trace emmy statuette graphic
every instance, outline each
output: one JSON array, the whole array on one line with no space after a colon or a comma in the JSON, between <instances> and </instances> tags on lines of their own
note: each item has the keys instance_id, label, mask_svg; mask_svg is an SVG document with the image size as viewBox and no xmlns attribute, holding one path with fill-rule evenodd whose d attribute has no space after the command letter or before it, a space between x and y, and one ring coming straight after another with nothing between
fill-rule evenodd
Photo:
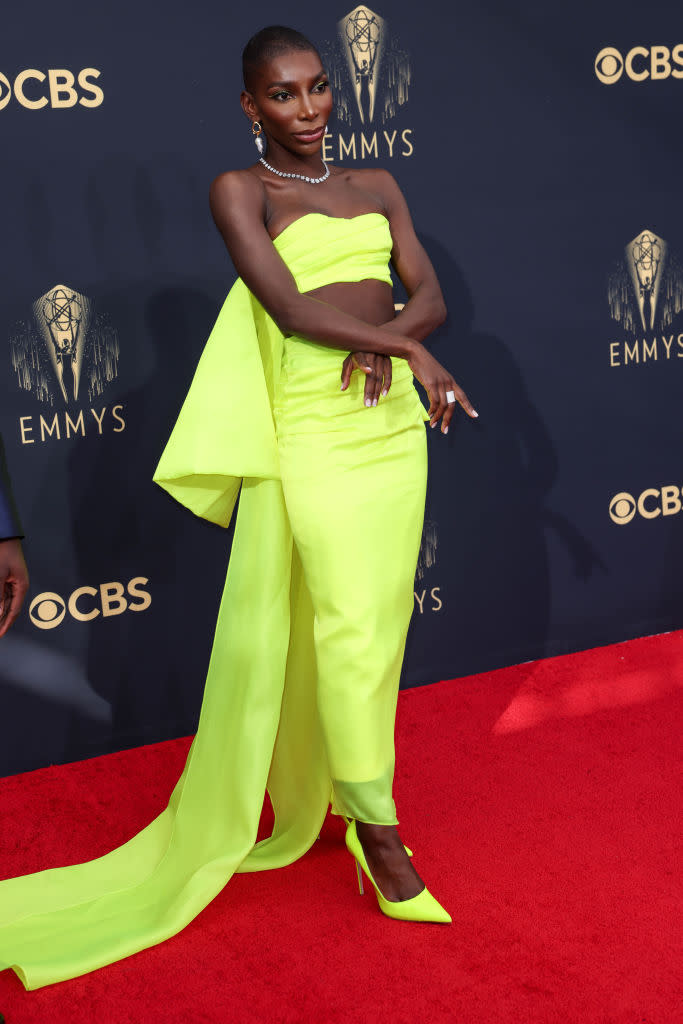
<instances>
[{"instance_id":1,"label":"emmy statuette graphic","mask_svg":"<svg viewBox=\"0 0 683 1024\"><path fill-rule=\"evenodd\" d=\"M655 236L653 232L645 230L626 247L626 254L643 328L647 331L654 329L657 301L667 249L666 243Z\"/></svg>"},{"instance_id":2,"label":"emmy statuette graphic","mask_svg":"<svg viewBox=\"0 0 683 1024\"><path fill-rule=\"evenodd\" d=\"M350 126L357 120L366 131L373 123L387 124L408 100L412 74L409 56L390 33L385 19L365 5L359 5L337 22L335 40L328 40L321 51L335 94L337 119Z\"/></svg>"},{"instance_id":3,"label":"emmy statuette graphic","mask_svg":"<svg viewBox=\"0 0 683 1024\"><path fill-rule=\"evenodd\" d=\"M338 22L338 32L346 58L362 125L373 121L384 40L384 20L368 8L360 5Z\"/></svg>"},{"instance_id":4,"label":"emmy statuette graphic","mask_svg":"<svg viewBox=\"0 0 683 1024\"><path fill-rule=\"evenodd\" d=\"M39 299L33 306L39 328L47 344L50 359L65 402L76 401L78 397L79 385L83 363L84 344L89 322L89 303L85 297L63 285L58 285Z\"/></svg>"},{"instance_id":5,"label":"emmy statuette graphic","mask_svg":"<svg viewBox=\"0 0 683 1024\"><path fill-rule=\"evenodd\" d=\"M683 268L676 254L661 236L650 229L643 229L625 246L623 258L616 263L608 278L608 299L611 317L632 335L642 334L647 337L671 324L683 310Z\"/></svg>"},{"instance_id":6,"label":"emmy statuette graphic","mask_svg":"<svg viewBox=\"0 0 683 1024\"><path fill-rule=\"evenodd\" d=\"M92 401L101 395L107 386L117 378L120 347L117 332L106 313L98 313L92 299L65 284L56 284L31 304L31 315L15 323L9 338L10 359L20 389L31 393L40 403L73 405Z\"/></svg>"}]
</instances>

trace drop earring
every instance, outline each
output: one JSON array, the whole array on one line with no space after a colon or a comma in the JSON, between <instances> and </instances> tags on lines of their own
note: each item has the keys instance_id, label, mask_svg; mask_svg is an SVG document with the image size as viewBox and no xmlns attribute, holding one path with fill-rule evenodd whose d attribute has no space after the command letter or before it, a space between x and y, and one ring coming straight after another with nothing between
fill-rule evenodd
<instances>
[{"instance_id":1,"label":"drop earring","mask_svg":"<svg viewBox=\"0 0 683 1024\"><path fill-rule=\"evenodd\" d=\"M254 137L254 141L261 158L264 154L266 149L265 141L262 137L263 131L261 124L257 121L252 122L252 132Z\"/></svg>"}]
</instances>

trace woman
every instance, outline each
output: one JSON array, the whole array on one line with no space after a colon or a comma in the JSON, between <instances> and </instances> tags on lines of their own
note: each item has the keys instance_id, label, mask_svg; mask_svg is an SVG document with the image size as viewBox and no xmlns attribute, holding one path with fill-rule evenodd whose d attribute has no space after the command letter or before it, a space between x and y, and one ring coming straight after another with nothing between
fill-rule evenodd
<instances>
[{"instance_id":1,"label":"woman","mask_svg":"<svg viewBox=\"0 0 683 1024\"><path fill-rule=\"evenodd\" d=\"M220 175L211 187L211 209L240 276L219 315L154 479L197 514L226 526L241 491L232 550L197 731L184 770L164 812L130 841L95 861L0 882L0 968L12 967L30 989L84 973L157 943L180 930L219 892L233 873L282 866L300 857L314 842L329 807L347 819L346 845L375 886L383 913L408 920L451 921L447 913L427 891L399 838L392 792L394 719L401 661L413 600L413 580L422 526L426 471L425 419L447 431L457 399L471 417L477 415L449 373L422 347L421 340L444 318L444 303L430 263L415 237L404 201L392 178L383 171L330 170L321 161L321 144L333 101L319 55L309 41L292 30L274 26L255 35L245 48L242 105L257 140L266 138L265 158L247 170ZM390 257L411 298L395 318L387 262ZM256 833L266 787L276 816L272 835L256 844ZM422 381L431 400L426 416L413 386L413 373Z\"/></svg>"}]
</instances>

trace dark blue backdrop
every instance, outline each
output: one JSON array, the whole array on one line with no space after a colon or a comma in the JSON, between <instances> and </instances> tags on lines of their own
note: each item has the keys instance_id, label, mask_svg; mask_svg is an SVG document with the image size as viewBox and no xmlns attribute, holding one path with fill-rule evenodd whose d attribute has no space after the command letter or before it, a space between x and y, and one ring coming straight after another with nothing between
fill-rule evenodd
<instances>
[{"instance_id":1,"label":"dark blue backdrop","mask_svg":"<svg viewBox=\"0 0 683 1024\"><path fill-rule=\"evenodd\" d=\"M541 3L420 4L383 0L372 8L263 2L255 13L203 0L192 6L169 0L162 13L124 0L108 11L77 0L59 7L40 1L5 18L0 61L0 120L3 142L0 426L25 523L32 587L22 619L0 646L0 774L194 731L230 538L225 532L194 519L151 483L151 475L233 271L208 213L207 185L218 172L255 158L249 127L239 108L239 54L246 38L265 23L286 20L318 41L335 79L340 106L327 149L336 163L381 164L396 174L443 284L450 316L432 346L472 396L481 420L429 438L431 469L428 519L403 682L412 685L681 626L681 430L677 397L683 366L683 217L680 200L683 34L678 3L577 3L553 10ZM351 14L376 47L374 110L361 117L337 24ZM64 398L48 347L77 329L84 346L78 396L67 378Z\"/></svg>"}]
</instances>

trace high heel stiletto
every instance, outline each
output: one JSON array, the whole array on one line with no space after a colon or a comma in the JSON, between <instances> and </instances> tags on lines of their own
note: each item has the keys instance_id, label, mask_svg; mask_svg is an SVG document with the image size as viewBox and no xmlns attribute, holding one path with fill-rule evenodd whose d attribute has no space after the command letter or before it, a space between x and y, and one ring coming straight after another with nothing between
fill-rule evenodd
<instances>
[{"instance_id":1,"label":"high heel stiletto","mask_svg":"<svg viewBox=\"0 0 683 1024\"><path fill-rule=\"evenodd\" d=\"M451 917L431 894L426 887L413 898L401 901L391 901L386 899L380 891L369 870L362 846L357 834L355 819L351 819L347 827L345 839L347 848L355 859L360 893L364 893L361 868L375 889L380 910L387 916L398 920L440 923L451 923Z\"/></svg>"}]
</instances>

